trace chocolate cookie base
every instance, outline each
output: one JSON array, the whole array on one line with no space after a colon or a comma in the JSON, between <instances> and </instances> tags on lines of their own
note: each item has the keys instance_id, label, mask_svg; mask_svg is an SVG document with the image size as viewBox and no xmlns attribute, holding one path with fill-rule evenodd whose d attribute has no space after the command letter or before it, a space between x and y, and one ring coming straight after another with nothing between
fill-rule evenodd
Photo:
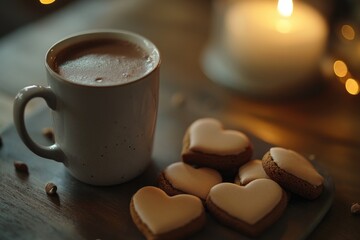
<instances>
[{"instance_id":1,"label":"chocolate cookie base","mask_svg":"<svg viewBox=\"0 0 360 240\"><path fill-rule=\"evenodd\" d=\"M262 161L264 170L270 178L276 182L285 189L302 197L311 200L315 199L319 197L323 190L323 184L319 186L314 186L306 181L297 177L292 174L287 172L279 167L275 161L272 158L269 151L264 156Z\"/></svg>"},{"instance_id":2,"label":"chocolate cookie base","mask_svg":"<svg viewBox=\"0 0 360 240\"><path fill-rule=\"evenodd\" d=\"M253 153L253 149L251 145L250 145L242 152L238 154L234 155L222 155L210 154L197 151L193 151L189 148L190 144L190 136L188 130L185 134L183 141L183 146L181 155L183 162L192 165L200 167L207 167L215 169L219 171L222 175L226 177L233 176L238 172L239 167L248 162L251 158Z\"/></svg>"}]
</instances>

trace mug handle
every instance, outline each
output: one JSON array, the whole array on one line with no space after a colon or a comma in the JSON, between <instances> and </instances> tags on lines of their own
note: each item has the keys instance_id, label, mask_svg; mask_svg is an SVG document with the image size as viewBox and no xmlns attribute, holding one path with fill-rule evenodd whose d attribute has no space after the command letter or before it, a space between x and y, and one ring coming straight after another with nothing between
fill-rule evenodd
<instances>
[{"instance_id":1,"label":"mug handle","mask_svg":"<svg viewBox=\"0 0 360 240\"><path fill-rule=\"evenodd\" d=\"M65 156L63 152L60 148L57 143L49 146L43 146L38 144L33 141L29 135L25 125L24 114L25 108L28 102L32 99L38 97L43 98L47 104L52 110L56 110L56 96L49 87L45 87L36 85L26 87L19 91L15 98L13 108L13 113L14 123L20 137L27 147L36 154L42 157L52 159L59 162L64 162Z\"/></svg>"}]
</instances>

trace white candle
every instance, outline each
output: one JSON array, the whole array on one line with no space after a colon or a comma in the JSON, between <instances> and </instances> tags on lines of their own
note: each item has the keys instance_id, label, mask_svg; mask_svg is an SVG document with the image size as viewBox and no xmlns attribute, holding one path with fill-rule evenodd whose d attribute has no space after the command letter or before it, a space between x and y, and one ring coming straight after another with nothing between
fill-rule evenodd
<instances>
[{"instance_id":1,"label":"white candle","mask_svg":"<svg viewBox=\"0 0 360 240\"><path fill-rule=\"evenodd\" d=\"M231 61L230 63L233 67L241 76L237 79L231 79L232 83L228 84L236 88L254 93L272 95L281 94L285 91L293 91L305 86L310 85L313 80L311 77L318 68L325 49L328 32L326 21L316 10L304 3L296 1L291 12L292 2L280 0L278 10L277 1L261 0L242 0L231 5L225 15L224 24L225 24L224 35L224 46Z\"/></svg>"}]
</instances>

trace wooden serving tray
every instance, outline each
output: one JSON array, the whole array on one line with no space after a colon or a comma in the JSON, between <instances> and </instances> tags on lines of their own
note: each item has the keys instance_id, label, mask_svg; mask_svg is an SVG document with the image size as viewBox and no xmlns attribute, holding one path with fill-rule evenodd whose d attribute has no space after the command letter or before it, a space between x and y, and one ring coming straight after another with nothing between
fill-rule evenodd
<instances>
[{"instance_id":1,"label":"wooden serving tray","mask_svg":"<svg viewBox=\"0 0 360 240\"><path fill-rule=\"evenodd\" d=\"M14 126L10 126L1 133L3 140L3 146L0 151L0 239L144 239L132 221L129 212L130 197L140 188L147 185L156 185L156 179L160 171L173 162L178 161L181 147L181 137L189 123L176 119L172 119L170 113L167 118L160 113L157 127L152 164L141 176L125 184L109 187L95 187L81 183L68 174L63 165L51 160L42 159L28 150L18 136ZM267 231L259 239L305 239L321 221L331 206L334 193L334 185L332 179L323 167L314 160L314 165L325 178L325 186L324 191L320 197L312 202L295 197L292 198L283 216ZM220 224L208 214L205 229L188 239L250 239L245 236ZM48 109L43 109L26 119L28 130L35 140L44 144L50 143L41 133L42 128L51 126L51 118ZM269 149L271 145L249 134L248 135L254 145L255 153L255 158L259 158ZM14 171L13 161L23 161L29 166L29 175L19 174ZM45 192L44 187L47 182L54 182L58 188L58 196L48 196Z\"/></svg>"}]
</instances>

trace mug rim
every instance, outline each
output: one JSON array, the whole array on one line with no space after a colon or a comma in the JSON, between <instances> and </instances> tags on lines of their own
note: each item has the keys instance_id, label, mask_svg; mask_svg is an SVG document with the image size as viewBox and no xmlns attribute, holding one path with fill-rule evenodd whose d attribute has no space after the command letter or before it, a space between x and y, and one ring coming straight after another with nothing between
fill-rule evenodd
<instances>
[{"instance_id":1,"label":"mug rim","mask_svg":"<svg viewBox=\"0 0 360 240\"><path fill-rule=\"evenodd\" d=\"M45 66L49 74L60 81L71 85L88 88L110 88L119 86L123 86L136 83L146 78L150 75L157 69L160 67L161 61L160 53L158 49L155 44L145 37L139 34L129 31L125 30L105 29L95 29L93 30L83 31L72 34L65 37L59 40L52 45L47 51L45 55ZM120 39L129 41L138 45L140 41L142 43L140 47L150 54L156 56L154 65L148 72L140 77L134 79L128 82L122 83L117 83L109 85L93 85L83 84L71 81L57 73L50 65L50 61L56 56L56 54L65 48L83 42L89 41L91 39L97 40L100 39ZM58 52L54 53L55 49ZM135 39L138 40L135 43Z\"/></svg>"}]
</instances>

